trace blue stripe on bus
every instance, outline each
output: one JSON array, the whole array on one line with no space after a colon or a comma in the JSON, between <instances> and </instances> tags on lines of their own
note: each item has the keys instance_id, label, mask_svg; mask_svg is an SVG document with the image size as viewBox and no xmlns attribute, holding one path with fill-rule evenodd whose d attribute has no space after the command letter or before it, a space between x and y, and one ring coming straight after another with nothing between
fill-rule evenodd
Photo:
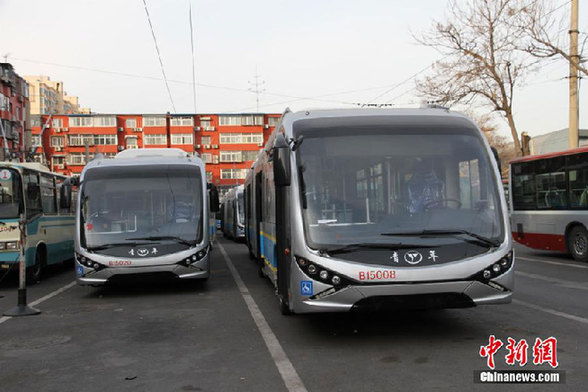
<instances>
[{"instance_id":1,"label":"blue stripe on bus","mask_svg":"<svg viewBox=\"0 0 588 392\"><path fill-rule=\"evenodd\" d=\"M260 244L261 256L266 262L273 270L277 270L276 245L275 240L269 235L264 233L260 233Z\"/></svg>"},{"instance_id":2,"label":"blue stripe on bus","mask_svg":"<svg viewBox=\"0 0 588 392\"><path fill-rule=\"evenodd\" d=\"M55 264L73 258L74 254L74 240L68 240L52 244L44 244L47 249L47 265ZM0 252L0 263L13 264L20 262L20 251L15 251L7 252ZM28 247L25 252L25 265L29 267L34 265L36 253L36 247Z\"/></svg>"}]
</instances>

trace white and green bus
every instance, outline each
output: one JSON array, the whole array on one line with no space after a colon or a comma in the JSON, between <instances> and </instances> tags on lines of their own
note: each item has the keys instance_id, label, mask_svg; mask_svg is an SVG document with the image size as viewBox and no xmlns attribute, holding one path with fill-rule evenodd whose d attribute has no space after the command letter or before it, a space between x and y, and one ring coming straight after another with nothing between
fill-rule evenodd
<instances>
[{"instance_id":1,"label":"white and green bus","mask_svg":"<svg viewBox=\"0 0 588 392\"><path fill-rule=\"evenodd\" d=\"M72 200L71 186L63 186L68 177L52 172L40 163L22 163L0 162L0 269L5 270L16 269L20 260L21 246L21 237L19 221L22 214L24 218L26 238L24 246L25 250L25 261L29 282L39 282L45 267L52 264L62 263L74 258L73 239L75 221Z\"/></svg>"}]
</instances>

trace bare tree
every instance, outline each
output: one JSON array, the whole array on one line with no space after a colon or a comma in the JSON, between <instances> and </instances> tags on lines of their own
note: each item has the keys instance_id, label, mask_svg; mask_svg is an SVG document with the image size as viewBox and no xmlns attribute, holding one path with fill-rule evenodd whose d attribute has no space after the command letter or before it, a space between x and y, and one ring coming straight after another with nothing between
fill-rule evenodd
<instances>
[{"instance_id":1,"label":"bare tree","mask_svg":"<svg viewBox=\"0 0 588 392\"><path fill-rule=\"evenodd\" d=\"M525 76L532 71L538 60L519 50L524 34L518 26L511 21L519 10L521 0L473 0L459 3L455 0L450 0L448 15L446 22L435 21L431 30L415 38L420 44L435 48L445 56L434 64L433 73L417 82L417 88L421 94L430 99L449 105L459 103L470 104L475 101L488 106L494 111L501 113L508 123L517 155L521 155L521 147L513 113L513 103L515 88L522 83Z\"/></svg>"},{"instance_id":2,"label":"bare tree","mask_svg":"<svg viewBox=\"0 0 588 392\"><path fill-rule=\"evenodd\" d=\"M498 129L496 124L494 123L490 114L485 114L481 115L475 114L471 111L466 111L465 114L475 122L482 132L489 144L497 149L499 157L502 163L502 177L508 177L508 162L517 156L517 152L511 142L505 136L498 134Z\"/></svg>"},{"instance_id":3,"label":"bare tree","mask_svg":"<svg viewBox=\"0 0 588 392\"><path fill-rule=\"evenodd\" d=\"M569 47L569 40L568 36L569 30L569 14L557 11L564 6L569 6L569 1L557 7L556 8L551 0L526 0L526 4L520 8L520 12L515 15L514 22L524 33L524 40L521 49L534 56L540 58L555 58L560 57L571 63L584 75L588 75L588 68L583 64L582 57L582 53L588 37L583 41L583 45L579 48L579 57L575 59L565 47Z\"/></svg>"}]
</instances>

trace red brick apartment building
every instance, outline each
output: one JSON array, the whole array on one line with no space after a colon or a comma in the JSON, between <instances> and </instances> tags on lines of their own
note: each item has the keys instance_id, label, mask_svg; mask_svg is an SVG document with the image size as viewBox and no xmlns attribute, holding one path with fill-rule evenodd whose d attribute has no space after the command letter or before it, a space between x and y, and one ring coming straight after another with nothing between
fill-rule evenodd
<instances>
[{"instance_id":1,"label":"red brick apartment building","mask_svg":"<svg viewBox=\"0 0 588 392\"><path fill-rule=\"evenodd\" d=\"M7 63L0 63L0 160L17 159L21 161L26 160L25 151L25 142L26 132L29 127L28 120L30 114L28 91L28 86L25 80L18 75L14 70L11 64Z\"/></svg>"},{"instance_id":2,"label":"red brick apartment building","mask_svg":"<svg viewBox=\"0 0 588 392\"><path fill-rule=\"evenodd\" d=\"M32 117L33 146L42 146L35 149L35 159L45 163L54 171L70 175L80 174L86 162L86 150L90 159L99 154L114 156L117 152L131 148L179 148L189 153L198 153L206 163L208 181L218 186L221 193L243 182L246 174L280 118L280 114L255 114L179 114L175 115L155 114L103 114L81 115L45 115Z\"/></svg>"}]
</instances>

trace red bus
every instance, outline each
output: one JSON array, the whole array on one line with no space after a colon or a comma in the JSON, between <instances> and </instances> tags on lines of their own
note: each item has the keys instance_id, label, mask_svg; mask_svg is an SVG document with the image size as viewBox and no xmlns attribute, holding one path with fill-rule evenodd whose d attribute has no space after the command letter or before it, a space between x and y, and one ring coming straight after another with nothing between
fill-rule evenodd
<instances>
[{"instance_id":1,"label":"red bus","mask_svg":"<svg viewBox=\"0 0 588 392\"><path fill-rule=\"evenodd\" d=\"M559 152L519 158L510 162L510 184L509 191L513 238L520 243L532 248L568 252L574 259L588 262L588 146Z\"/></svg>"}]
</instances>

